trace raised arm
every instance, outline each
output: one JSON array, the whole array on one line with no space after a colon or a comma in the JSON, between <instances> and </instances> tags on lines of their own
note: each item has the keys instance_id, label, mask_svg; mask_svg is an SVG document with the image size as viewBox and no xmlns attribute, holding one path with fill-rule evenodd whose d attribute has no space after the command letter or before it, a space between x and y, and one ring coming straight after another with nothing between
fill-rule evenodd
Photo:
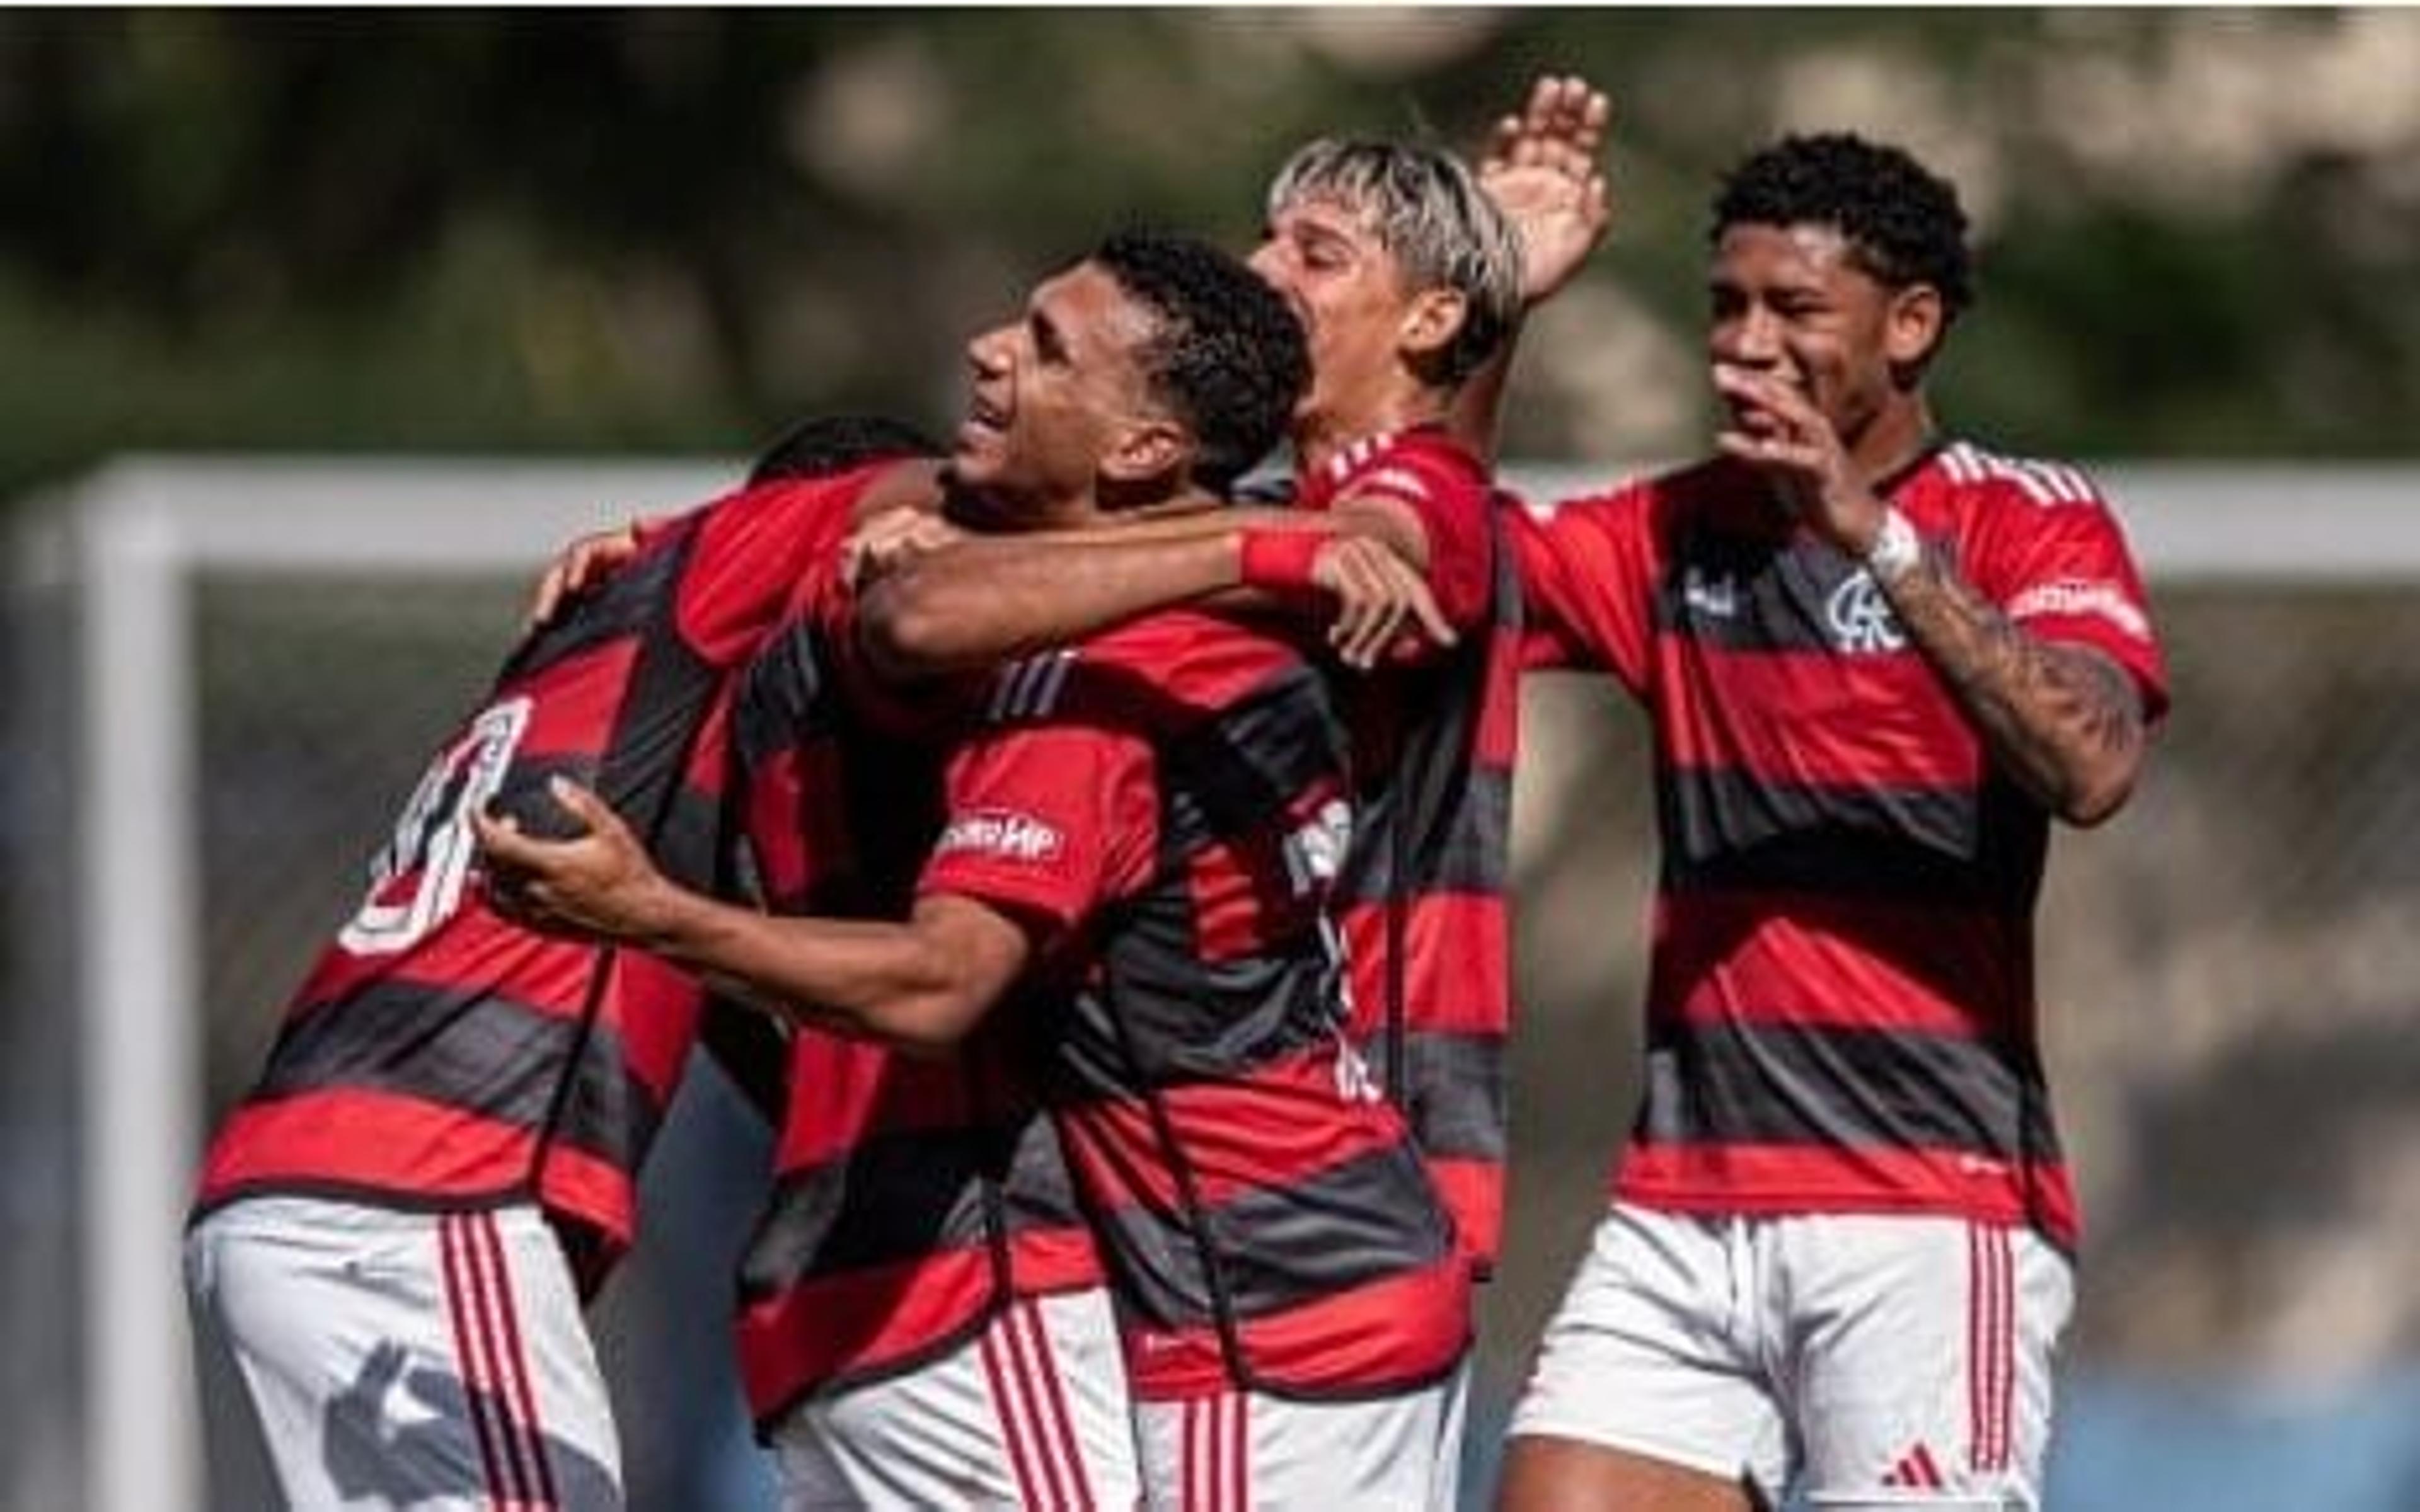
<instances>
[{"instance_id":1,"label":"raised arm","mask_svg":"<svg viewBox=\"0 0 2420 1512\"><path fill-rule=\"evenodd\" d=\"M510 820L479 813L473 822L490 872L490 899L507 918L548 932L643 949L699 976L711 989L800 1023L915 1053L939 1053L964 1038L1024 969L1032 949L1023 926L981 903L945 893L924 897L904 923L769 916L690 891L664 877L612 808L583 787L557 779L553 795L587 826L585 834L557 842L525 835Z\"/></svg>"},{"instance_id":2,"label":"raised arm","mask_svg":"<svg viewBox=\"0 0 2420 1512\"><path fill-rule=\"evenodd\" d=\"M1479 182L1518 231L1524 253L1522 292L1524 309L1533 309L1564 287L1606 236L1611 223L1612 204L1601 157L1612 113L1608 97L1579 76L1543 75L1535 81L1521 111L1499 119L1479 167ZM1468 380L1457 395L1450 423L1453 433L1481 456L1495 456L1501 405L1517 337Z\"/></svg>"}]
</instances>

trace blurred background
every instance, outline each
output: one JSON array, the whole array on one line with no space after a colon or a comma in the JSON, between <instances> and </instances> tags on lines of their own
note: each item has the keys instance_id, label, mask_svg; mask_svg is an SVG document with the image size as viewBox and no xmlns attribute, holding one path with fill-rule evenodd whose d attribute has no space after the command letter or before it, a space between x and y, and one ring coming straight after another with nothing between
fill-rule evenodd
<instances>
[{"instance_id":1,"label":"blurred background","mask_svg":"<svg viewBox=\"0 0 2420 1512\"><path fill-rule=\"evenodd\" d=\"M1165 223L1249 247L1266 176L1299 139L1321 132L1418 133L1473 147L1538 70L1585 71L1616 98L1614 239L1525 337L1505 447L1536 478L1603 480L1701 448L1709 409L1699 359L1705 207L1716 172L1780 129L1849 128L1903 143L1959 183L1975 222L1983 295L1934 380L1946 423L2001 450L2234 489L2295 548L2214 571L2153 571L2178 707L2144 790L2115 826L2056 842L2041 926L2046 1049L2090 1224L2051 1484L2054 1508L2420 1508L2420 649L2407 486L2420 393L2420 11L1361 9L0 12L0 1507L114 1512L94 1445L144 1442L145 1424L97 1423L91 1319L113 1312L112 1267L169 1277L174 1253L111 1255L92 1174L134 1116L98 1066L128 1050L78 1017L97 984L147 970L149 943L108 949L118 898L94 881L91 836L158 770L190 831L118 838L160 846L167 918L131 918L124 940L161 941L192 990L147 1045L192 1086L180 1155L256 1071L287 990L340 918L434 738L473 701L513 632L524 582L561 531L708 497L796 414L886 408L945 430L959 404L961 341L1118 222ZM1543 682L1531 689L1518 846L1524 1034L1517 1054L1514 1243L1487 1304L1475 1436L1481 1480L1528 1348L1584 1238L1633 1093L1650 847L1637 718L1607 687ZM763 1145L709 1071L683 1096L648 1188L653 1231L601 1314L637 1507L754 1508L768 1484L739 1426L719 1327ZM337 528L432 499L409 563L367 548L278 563L269 545L122 550L126 530L273 494ZM194 1505L266 1506L259 1450L222 1380L212 1380ZM128 598L163 615L122 724L91 689Z\"/></svg>"}]
</instances>

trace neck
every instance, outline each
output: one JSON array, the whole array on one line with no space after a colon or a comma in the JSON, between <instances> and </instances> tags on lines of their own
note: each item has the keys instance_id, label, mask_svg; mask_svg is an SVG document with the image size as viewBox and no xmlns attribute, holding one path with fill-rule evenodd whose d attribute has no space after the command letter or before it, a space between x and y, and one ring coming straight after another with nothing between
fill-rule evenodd
<instances>
[{"instance_id":1,"label":"neck","mask_svg":"<svg viewBox=\"0 0 2420 1512\"><path fill-rule=\"evenodd\" d=\"M1366 437L1447 422L1450 411L1450 394L1443 391L1406 383L1365 402L1344 404L1311 402L1296 412L1290 434L1298 473L1311 473L1326 465L1339 451Z\"/></svg>"},{"instance_id":2,"label":"neck","mask_svg":"<svg viewBox=\"0 0 2420 1512\"><path fill-rule=\"evenodd\" d=\"M1849 458L1860 481L1869 486L1898 474L1931 444L1935 428L1923 394L1918 391L1885 408L1854 438L1849 439Z\"/></svg>"}]
</instances>

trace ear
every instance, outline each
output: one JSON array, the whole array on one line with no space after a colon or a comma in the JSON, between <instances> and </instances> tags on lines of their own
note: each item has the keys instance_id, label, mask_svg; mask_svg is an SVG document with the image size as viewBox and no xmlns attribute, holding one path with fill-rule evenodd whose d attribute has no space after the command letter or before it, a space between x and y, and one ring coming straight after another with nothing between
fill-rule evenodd
<instances>
[{"instance_id":1,"label":"ear","mask_svg":"<svg viewBox=\"0 0 2420 1512\"><path fill-rule=\"evenodd\" d=\"M1462 331L1467 315L1467 303L1462 293L1440 286L1421 290L1413 297L1399 328L1399 346L1417 363L1441 352Z\"/></svg>"},{"instance_id":2,"label":"ear","mask_svg":"<svg viewBox=\"0 0 2420 1512\"><path fill-rule=\"evenodd\" d=\"M1937 347L1947 328L1947 308L1938 290L1929 284L1916 283L1893 291L1884 317L1884 352L1892 368L1903 370L1920 368Z\"/></svg>"},{"instance_id":3,"label":"ear","mask_svg":"<svg viewBox=\"0 0 2420 1512\"><path fill-rule=\"evenodd\" d=\"M1183 426L1168 418L1149 418L1128 422L1099 465L1104 479L1112 484L1129 486L1182 473L1190 463L1194 448L1193 436Z\"/></svg>"}]
</instances>

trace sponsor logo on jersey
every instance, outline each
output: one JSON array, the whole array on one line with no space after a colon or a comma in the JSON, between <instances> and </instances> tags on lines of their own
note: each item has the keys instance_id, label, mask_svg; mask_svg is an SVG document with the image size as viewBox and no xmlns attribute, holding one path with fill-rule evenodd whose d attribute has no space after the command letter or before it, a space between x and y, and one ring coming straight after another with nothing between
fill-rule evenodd
<instances>
[{"instance_id":1,"label":"sponsor logo on jersey","mask_svg":"<svg viewBox=\"0 0 2420 1512\"><path fill-rule=\"evenodd\" d=\"M1739 589L1736 580L1728 575L1709 577L1699 567L1692 566L1685 571L1683 593L1684 602L1690 609L1711 618L1727 620L1735 618L1739 611Z\"/></svg>"},{"instance_id":2,"label":"sponsor logo on jersey","mask_svg":"<svg viewBox=\"0 0 2420 1512\"><path fill-rule=\"evenodd\" d=\"M2007 611L2012 620L2062 615L2091 616L2104 620L2133 639L2148 641L2151 632L2147 617L2128 594L2114 582L2098 579L2061 579L2030 587L2012 599Z\"/></svg>"},{"instance_id":3,"label":"sponsor logo on jersey","mask_svg":"<svg viewBox=\"0 0 2420 1512\"><path fill-rule=\"evenodd\" d=\"M1876 655L1900 651L1908 640L1890 606L1869 573L1861 569L1845 578L1825 603L1825 619L1837 648L1851 655Z\"/></svg>"},{"instance_id":4,"label":"sponsor logo on jersey","mask_svg":"<svg viewBox=\"0 0 2420 1512\"><path fill-rule=\"evenodd\" d=\"M969 853L1027 864L1046 862L1057 856L1063 847L1063 835L1057 828L1029 814L998 810L982 810L957 817L945 829L934 847L937 856Z\"/></svg>"}]
</instances>

